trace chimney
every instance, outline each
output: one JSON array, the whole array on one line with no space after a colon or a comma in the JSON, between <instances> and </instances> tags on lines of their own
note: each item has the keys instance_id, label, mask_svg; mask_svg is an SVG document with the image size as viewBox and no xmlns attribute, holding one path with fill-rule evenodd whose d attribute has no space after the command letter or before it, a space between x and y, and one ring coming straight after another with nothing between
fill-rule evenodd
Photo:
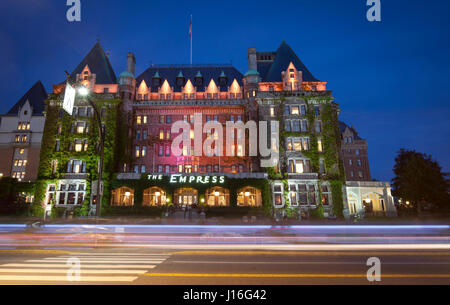
<instances>
[{"instance_id":1,"label":"chimney","mask_svg":"<svg viewBox=\"0 0 450 305\"><path fill-rule=\"evenodd\" d=\"M127 71L133 74L134 76L135 72L135 63L136 63L134 54L130 52L129 52L127 56Z\"/></svg>"},{"instance_id":2,"label":"chimney","mask_svg":"<svg viewBox=\"0 0 450 305\"><path fill-rule=\"evenodd\" d=\"M252 70L257 71L257 65L256 48L254 47L252 47L248 49L248 60L249 70Z\"/></svg>"}]
</instances>

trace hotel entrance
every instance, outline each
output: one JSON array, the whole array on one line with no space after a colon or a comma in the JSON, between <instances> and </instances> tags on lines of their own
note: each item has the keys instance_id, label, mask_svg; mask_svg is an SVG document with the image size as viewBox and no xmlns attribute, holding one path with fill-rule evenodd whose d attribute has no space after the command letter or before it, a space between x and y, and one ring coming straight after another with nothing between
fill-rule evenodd
<instances>
[{"instance_id":1,"label":"hotel entrance","mask_svg":"<svg viewBox=\"0 0 450 305\"><path fill-rule=\"evenodd\" d=\"M192 188L180 188L175 190L174 195L174 203L180 206L185 205L197 205L198 203L198 192L196 189Z\"/></svg>"}]
</instances>

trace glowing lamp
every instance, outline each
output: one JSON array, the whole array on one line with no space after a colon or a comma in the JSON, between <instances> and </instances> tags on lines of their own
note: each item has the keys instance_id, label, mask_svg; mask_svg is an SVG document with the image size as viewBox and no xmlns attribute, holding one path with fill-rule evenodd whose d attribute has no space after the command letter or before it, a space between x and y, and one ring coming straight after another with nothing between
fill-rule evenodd
<instances>
[{"instance_id":1,"label":"glowing lamp","mask_svg":"<svg viewBox=\"0 0 450 305\"><path fill-rule=\"evenodd\" d=\"M78 87L78 93L82 96L87 96L89 93L89 89L83 86L82 85L79 89Z\"/></svg>"},{"instance_id":2,"label":"glowing lamp","mask_svg":"<svg viewBox=\"0 0 450 305\"><path fill-rule=\"evenodd\" d=\"M155 196L157 196L157 197L161 195L160 192L155 192Z\"/></svg>"},{"instance_id":3,"label":"glowing lamp","mask_svg":"<svg viewBox=\"0 0 450 305\"><path fill-rule=\"evenodd\" d=\"M128 197L132 194L128 191L126 193L125 191L125 196Z\"/></svg>"},{"instance_id":4,"label":"glowing lamp","mask_svg":"<svg viewBox=\"0 0 450 305\"><path fill-rule=\"evenodd\" d=\"M203 202L205 201L202 197L201 202L201 203L205 203Z\"/></svg>"},{"instance_id":5,"label":"glowing lamp","mask_svg":"<svg viewBox=\"0 0 450 305\"><path fill-rule=\"evenodd\" d=\"M245 192L244 194L247 198L250 194L250 192Z\"/></svg>"},{"instance_id":6,"label":"glowing lamp","mask_svg":"<svg viewBox=\"0 0 450 305\"><path fill-rule=\"evenodd\" d=\"M371 201L371 199L370 198L366 198L365 201L368 205Z\"/></svg>"},{"instance_id":7,"label":"glowing lamp","mask_svg":"<svg viewBox=\"0 0 450 305\"><path fill-rule=\"evenodd\" d=\"M214 194L216 197L220 195L221 194L217 191L215 192L214 193Z\"/></svg>"}]
</instances>

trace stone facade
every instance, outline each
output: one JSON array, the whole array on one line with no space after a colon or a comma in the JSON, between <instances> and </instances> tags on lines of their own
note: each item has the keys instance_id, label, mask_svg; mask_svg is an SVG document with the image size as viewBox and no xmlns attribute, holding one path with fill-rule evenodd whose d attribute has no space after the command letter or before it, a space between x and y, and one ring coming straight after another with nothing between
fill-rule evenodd
<instances>
[{"instance_id":1,"label":"stone facade","mask_svg":"<svg viewBox=\"0 0 450 305\"><path fill-rule=\"evenodd\" d=\"M45 121L45 116L42 110L44 106L44 101L46 98L46 93L41 83L37 82L14 106L7 114L1 116L0 131L0 176L16 178L20 181L35 181L37 177L39 161L40 150Z\"/></svg>"}]
</instances>

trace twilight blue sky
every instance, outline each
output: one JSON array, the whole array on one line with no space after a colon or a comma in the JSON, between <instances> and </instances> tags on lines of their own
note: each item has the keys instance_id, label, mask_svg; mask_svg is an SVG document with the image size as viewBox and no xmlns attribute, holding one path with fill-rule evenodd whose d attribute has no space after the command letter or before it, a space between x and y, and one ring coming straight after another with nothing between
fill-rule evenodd
<instances>
[{"instance_id":1,"label":"twilight blue sky","mask_svg":"<svg viewBox=\"0 0 450 305\"><path fill-rule=\"evenodd\" d=\"M66 19L66 0L1 0L0 5L0 56L2 64L0 71L0 113L6 112L37 80L41 80L50 92L52 84L63 81L65 69L72 71L95 43L99 35L104 49L110 52L110 59L117 75L125 69L127 51L135 52L137 62L137 74L143 72L150 62L157 64L189 63L189 14L193 14L194 63L232 63L244 74L247 67L247 48L253 46L262 51L276 50L283 39L291 46L315 77L327 82L341 108L341 120L356 127L362 137L368 140L372 177L381 180L390 180L396 152L403 147L429 153L440 162L446 172L450 172L450 90L450 17L450 0L382 0L382 22L369 23L366 19L366 0L338 1L334 0L256 1L245 0L207 1L168 1L82 0L82 22L69 23Z\"/></svg>"}]
</instances>

